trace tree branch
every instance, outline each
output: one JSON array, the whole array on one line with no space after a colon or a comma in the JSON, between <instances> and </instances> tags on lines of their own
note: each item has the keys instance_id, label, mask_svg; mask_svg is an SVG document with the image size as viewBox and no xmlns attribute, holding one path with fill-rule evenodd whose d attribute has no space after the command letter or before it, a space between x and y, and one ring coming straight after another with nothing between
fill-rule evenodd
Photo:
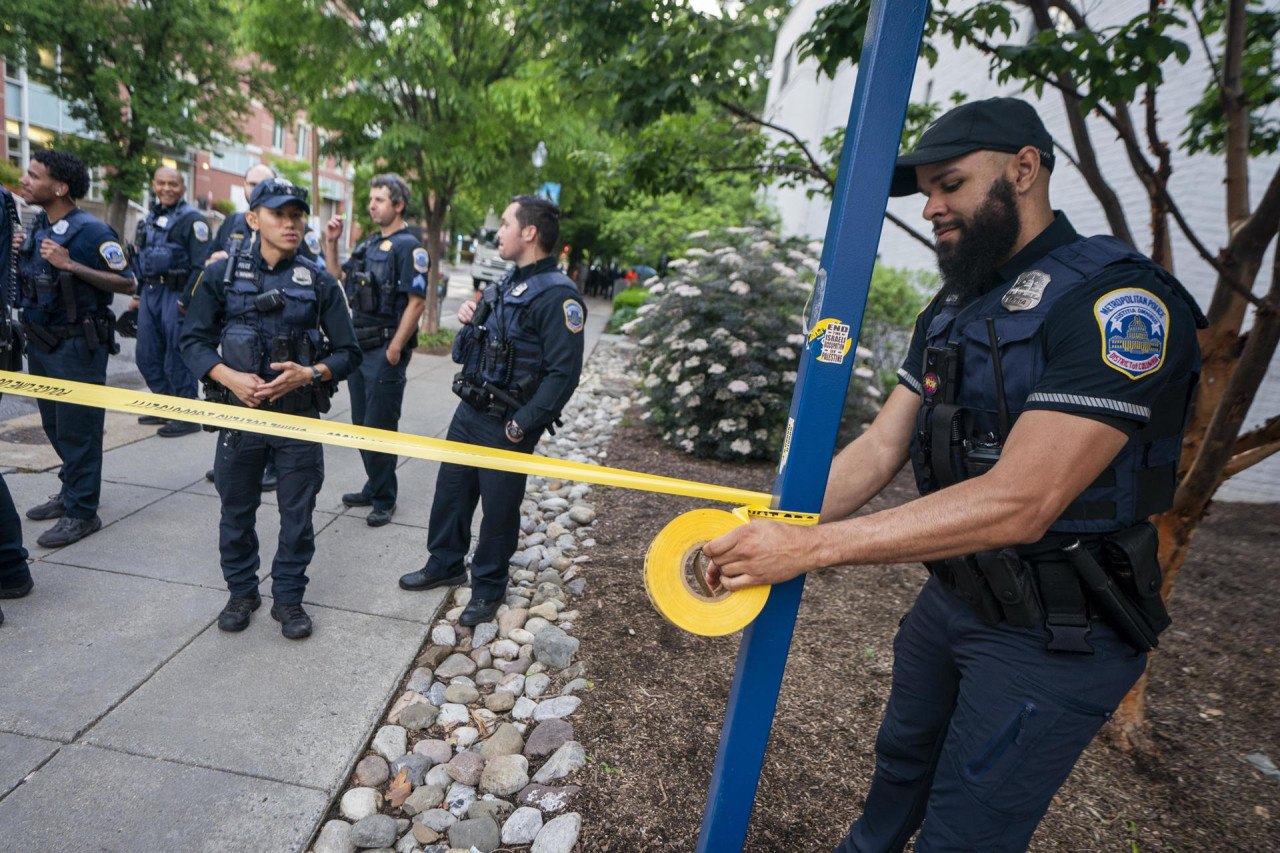
<instances>
[{"instance_id":1,"label":"tree branch","mask_svg":"<svg viewBox=\"0 0 1280 853\"><path fill-rule=\"evenodd\" d=\"M937 250L935 245L925 236L891 212L886 211L885 217L888 221L897 226L904 231L912 238L919 242L936 255Z\"/></svg>"},{"instance_id":2,"label":"tree branch","mask_svg":"<svg viewBox=\"0 0 1280 853\"><path fill-rule=\"evenodd\" d=\"M1280 440L1280 415L1276 415L1267 420L1263 425L1245 433L1241 433L1237 438L1231 452L1236 455L1276 441Z\"/></svg>"},{"instance_id":3,"label":"tree branch","mask_svg":"<svg viewBox=\"0 0 1280 853\"><path fill-rule=\"evenodd\" d=\"M1208 62L1218 83L1220 88L1224 88L1225 85L1221 69L1208 43L1206 34L1204 30L1202 21L1195 8L1194 3L1188 3L1187 8L1193 20Z\"/></svg>"},{"instance_id":4,"label":"tree branch","mask_svg":"<svg viewBox=\"0 0 1280 853\"><path fill-rule=\"evenodd\" d=\"M814 157L805 141L794 132L755 115L750 111L722 99L716 99L716 103L731 114L745 120L773 130L789 137L795 142L810 164L812 168L830 188L834 189L836 179L830 175L822 164Z\"/></svg>"}]
</instances>

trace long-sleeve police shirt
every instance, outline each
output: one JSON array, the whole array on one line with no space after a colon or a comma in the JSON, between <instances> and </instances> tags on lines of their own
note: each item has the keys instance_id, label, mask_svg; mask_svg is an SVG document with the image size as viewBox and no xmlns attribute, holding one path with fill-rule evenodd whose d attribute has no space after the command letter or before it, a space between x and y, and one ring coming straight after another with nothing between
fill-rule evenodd
<instances>
[{"instance_id":1,"label":"long-sleeve police shirt","mask_svg":"<svg viewBox=\"0 0 1280 853\"><path fill-rule=\"evenodd\" d=\"M228 261L224 259L215 262L203 270L193 290L179 345L182 356L188 367L197 377L204 378L213 367L223 362L218 350L226 321L224 277ZM345 379L362 361L362 352L356 341L354 329L341 287L334 277L321 269L316 278L320 327L329 342L332 352L316 363L327 365L335 382ZM253 253L254 261L264 273L283 271L300 262L295 258L284 259L274 267L268 264L255 246Z\"/></svg>"},{"instance_id":2,"label":"long-sleeve police shirt","mask_svg":"<svg viewBox=\"0 0 1280 853\"><path fill-rule=\"evenodd\" d=\"M539 338L545 374L533 396L512 417L524 431L548 425L570 399L579 382L584 358L583 329L585 325L586 309L576 291L565 287L554 287L544 292L530 303L524 319L527 327L533 329ZM556 258L549 257L516 270L508 288L536 274L556 270Z\"/></svg>"}]
</instances>

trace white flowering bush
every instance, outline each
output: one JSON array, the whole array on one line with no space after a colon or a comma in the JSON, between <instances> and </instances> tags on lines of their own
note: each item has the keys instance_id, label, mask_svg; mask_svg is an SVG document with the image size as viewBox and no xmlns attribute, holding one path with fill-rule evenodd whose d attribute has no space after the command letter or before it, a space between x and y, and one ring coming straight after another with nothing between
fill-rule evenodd
<instances>
[{"instance_id":1,"label":"white flowering bush","mask_svg":"<svg viewBox=\"0 0 1280 853\"><path fill-rule=\"evenodd\" d=\"M693 455L724 460L776 458L780 450L800 359L807 345L802 315L818 269L817 244L807 246L794 241L780 242L776 234L754 228L731 228L689 236L694 245L683 257L670 262L665 278L649 285L649 299L638 308L638 316L620 328L637 342L646 416L657 428L663 440ZM857 377L853 384L858 405L874 414L876 390ZM859 375L871 376L865 367L859 367Z\"/></svg>"}]
</instances>

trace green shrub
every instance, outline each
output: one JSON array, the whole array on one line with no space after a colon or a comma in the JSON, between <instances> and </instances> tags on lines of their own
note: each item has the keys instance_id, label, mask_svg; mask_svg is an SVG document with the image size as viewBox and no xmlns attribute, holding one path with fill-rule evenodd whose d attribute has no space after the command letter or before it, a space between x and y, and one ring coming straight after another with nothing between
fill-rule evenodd
<instances>
[{"instance_id":1,"label":"green shrub","mask_svg":"<svg viewBox=\"0 0 1280 853\"><path fill-rule=\"evenodd\" d=\"M888 267L877 262L874 269L859 342L870 351L869 365L875 374L875 381L884 394L891 392L898 383L897 372L905 358L916 318L938 286L937 274L926 271Z\"/></svg>"},{"instance_id":2,"label":"green shrub","mask_svg":"<svg viewBox=\"0 0 1280 853\"><path fill-rule=\"evenodd\" d=\"M625 288L614 297L613 304L615 310L622 306L638 307L644 303L649 297L649 289L638 285Z\"/></svg>"},{"instance_id":3,"label":"green shrub","mask_svg":"<svg viewBox=\"0 0 1280 853\"><path fill-rule=\"evenodd\" d=\"M644 375L646 418L656 425L663 440L694 455L725 460L776 457L782 442L799 363L808 343L803 331L803 313L819 263L812 246L807 248L794 241L779 244L775 233L750 228L727 228L712 234L703 233L690 238L716 248L695 247L670 264L667 278L649 288L650 299L637 309L638 317L623 328L638 341L637 358ZM880 392L863 381L851 383L853 397L873 412ZM856 367L859 380L871 378L870 368Z\"/></svg>"},{"instance_id":4,"label":"green shrub","mask_svg":"<svg viewBox=\"0 0 1280 853\"><path fill-rule=\"evenodd\" d=\"M424 332L419 332L418 337L418 346L423 347L451 346L457 330L443 327L433 334L428 334Z\"/></svg>"}]
</instances>

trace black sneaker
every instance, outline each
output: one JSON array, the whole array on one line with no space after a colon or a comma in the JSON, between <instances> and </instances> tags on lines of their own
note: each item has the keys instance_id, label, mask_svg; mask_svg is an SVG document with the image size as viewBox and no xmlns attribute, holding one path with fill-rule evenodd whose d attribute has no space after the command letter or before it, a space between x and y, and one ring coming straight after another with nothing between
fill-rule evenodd
<instances>
[{"instance_id":1,"label":"black sneaker","mask_svg":"<svg viewBox=\"0 0 1280 853\"><path fill-rule=\"evenodd\" d=\"M7 581L0 581L0 599L13 599L23 597L30 593L33 587L33 580L29 572L25 572L25 577L21 580L11 579Z\"/></svg>"},{"instance_id":2,"label":"black sneaker","mask_svg":"<svg viewBox=\"0 0 1280 853\"><path fill-rule=\"evenodd\" d=\"M372 506L372 498L361 492L345 493L341 499L345 507L363 507Z\"/></svg>"},{"instance_id":3,"label":"black sneaker","mask_svg":"<svg viewBox=\"0 0 1280 853\"><path fill-rule=\"evenodd\" d=\"M3 610L0 610L0 624L3 624L4 620Z\"/></svg>"},{"instance_id":4,"label":"black sneaker","mask_svg":"<svg viewBox=\"0 0 1280 853\"><path fill-rule=\"evenodd\" d=\"M205 477L207 481L212 483L215 482L215 469L211 468L206 471Z\"/></svg>"},{"instance_id":5,"label":"black sneaker","mask_svg":"<svg viewBox=\"0 0 1280 853\"><path fill-rule=\"evenodd\" d=\"M201 431L201 425L195 422L179 421L170 421L156 431L156 434L161 437L178 437Z\"/></svg>"},{"instance_id":6,"label":"black sneaker","mask_svg":"<svg viewBox=\"0 0 1280 853\"><path fill-rule=\"evenodd\" d=\"M458 565L454 573L443 575L428 572L425 568L403 575L399 580L400 588L412 591L421 591L443 586L456 586L461 585L467 581L467 575L464 566Z\"/></svg>"},{"instance_id":7,"label":"black sneaker","mask_svg":"<svg viewBox=\"0 0 1280 853\"><path fill-rule=\"evenodd\" d=\"M247 628L250 622L250 614L260 607L262 600L260 595L255 592L251 597L231 596L228 602L218 616L218 628L225 632L239 632Z\"/></svg>"},{"instance_id":8,"label":"black sneaker","mask_svg":"<svg viewBox=\"0 0 1280 853\"><path fill-rule=\"evenodd\" d=\"M142 425L163 425L169 422L167 418L151 415L143 415L138 417L137 422Z\"/></svg>"},{"instance_id":9,"label":"black sneaker","mask_svg":"<svg viewBox=\"0 0 1280 853\"><path fill-rule=\"evenodd\" d=\"M488 622L493 620L502 602L502 598L488 599L472 598L459 618L459 624L466 626L474 626L484 622Z\"/></svg>"},{"instance_id":10,"label":"black sneaker","mask_svg":"<svg viewBox=\"0 0 1280 853\"><path fill-rule=\"evenodd\" d=\"M272 606L270 613L271 617L277 621L281 622L281 632L284 637L290 639L301 639L309 636L312 632L312 621L300 604L283 604L277 603Z\"/></svg>"},{"instance_id":11,"label":"black sneaker","mask_svg":"<svg viewBox=\"0 0 1280 853\"><path fill-rule=\"evenodd\" d=\"M278 476L276 468L274 464L269 464L265 467L261 482L261 491L274 491L278 485Z\"/></svg>"},{"instance_id":12,"label":"black sneaker","mask_svg":"<svg viewBox=\"0 0 1280 853\"><path fill-rule=\"evenodd\" d=\"M65 514L65 504L62 492L49 496L49 500L28 510L26 514L27 518L38 521L60 518Z\"/></svg>"},{"instance_id":13,"label":"black sneaker","mask_svg":"<svg viewBox=\"0 0 1280 853\"><path fill-rule=\"evenodd\" d=\"M396 510L396 505L390 507L385 509L375 509L366 517L367 525L371 527L378 527L383 526L389 523Z\"/></svg>"},{"instance_id":14,"label":"black sneaker","mask_svg":"<svg viewBox=\"0 0 1280 853\"><path fill-rule=\"evenodd\" d=\"M37 540L37 545L44 548L59 548L72 544L102 528L101 520L96 514L90 518L83 519L64 516L49 530L42 534Z\"/></svg>"}]
</instances>

